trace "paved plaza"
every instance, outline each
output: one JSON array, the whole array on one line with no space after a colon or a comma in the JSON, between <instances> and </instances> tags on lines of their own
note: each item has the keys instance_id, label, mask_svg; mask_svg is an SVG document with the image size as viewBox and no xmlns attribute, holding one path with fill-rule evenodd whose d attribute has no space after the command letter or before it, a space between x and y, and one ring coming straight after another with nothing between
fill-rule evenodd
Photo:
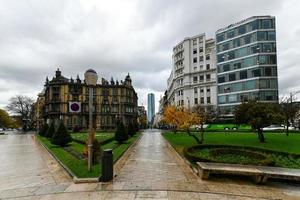
<instances>
[{"instance_id":1,"label":"paved plaza","mask_svg":"<svg viewBox=\"0 0 300 200\"><path fill-rule=\"evenodd\" d=\"M246 179L215 177L207 181L200 180L166 142L158 130L147 130L143 134L140 140L139 140L121 169L117 174L113 182L107 183L74 184L69 176L60 166L34 139L33 135L29 134L9 134L0 136L0 199L112 199L300 199L300 184L269 182L265 185L256 185Z\"/></svg>"}]
</instances>

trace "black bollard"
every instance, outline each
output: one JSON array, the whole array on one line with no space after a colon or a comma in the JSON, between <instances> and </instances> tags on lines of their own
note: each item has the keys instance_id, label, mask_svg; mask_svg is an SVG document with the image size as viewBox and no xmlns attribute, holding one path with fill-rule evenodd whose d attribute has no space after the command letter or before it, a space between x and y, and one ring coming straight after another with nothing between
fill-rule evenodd
<instances>
[{"instance_id":1,"label":"black bollard","mask_svg":"<svg viewBox=\"0 0 300 200\"><path fill-rule=\"evenodd\" d=\"M102 182L107 182L113 179L113 158L112 149L107 149L103 151L102 162L102 174L99 180Z\"/></svg>"}]
</instances>

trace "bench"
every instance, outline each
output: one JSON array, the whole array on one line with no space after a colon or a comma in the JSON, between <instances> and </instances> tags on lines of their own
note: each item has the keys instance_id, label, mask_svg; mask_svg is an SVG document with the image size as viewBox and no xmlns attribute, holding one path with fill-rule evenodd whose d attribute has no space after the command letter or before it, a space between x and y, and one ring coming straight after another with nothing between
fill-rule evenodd
<instances>
[{"instance_id":1,"label":"bench","mask_svg":"<svg viewBox=\"0 0 300 200\"><path fill-rule=\"evenodd\" d=\"M198 173L202 180L203 179L208 179L210 174L224 174L235 175L248 176L252 177L253 181L258 184L259 183L265 183L268 179L269 178L273 178L291 180L300 181L300 170L296 169L292 169L275 167L257 166L251 165L229 164L221 163L201 162L197 162L198 169Z\"/></svg>"}]
</instances>

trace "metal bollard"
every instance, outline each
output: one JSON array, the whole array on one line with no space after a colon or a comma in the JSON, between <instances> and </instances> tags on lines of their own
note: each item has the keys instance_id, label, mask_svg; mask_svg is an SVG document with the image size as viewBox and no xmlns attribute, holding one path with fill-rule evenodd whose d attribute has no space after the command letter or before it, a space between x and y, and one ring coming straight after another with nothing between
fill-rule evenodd
<instances>
[{"instance_id":1,"label":"metal bollard","mask_svg":"<svg viewBox=\"0 0 300 200\"><path fill-rule=\"evenodd\" d=\"M107 182L113 179L113 158L112 149L107 149L103 151L102 162L102 174L99 180L103 182Z\"/></svg>"}]
</instances>

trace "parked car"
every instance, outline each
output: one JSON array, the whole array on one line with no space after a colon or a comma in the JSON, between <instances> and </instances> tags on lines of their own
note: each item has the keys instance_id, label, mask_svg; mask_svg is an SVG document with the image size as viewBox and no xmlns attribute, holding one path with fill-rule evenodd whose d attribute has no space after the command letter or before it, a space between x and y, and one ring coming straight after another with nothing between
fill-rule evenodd
<instances>
[{"instance_id":1,"label":"parked car","mask_svg":"<svg viewBox=\"0 0 300 200\"><path fill-rule=\"evenodd\" d=\"M271 126L264 127L263 130L264 131L281 130L285 130L285 126L281 125L269 125Z\"/></svg>"},{"instance_id":2,"label":"parked car","mask_svg":"<svg viewBox=\"0 0 300 200\"><path fill-rule=\"evenodd\" d=\"M201 125L192 125L191 128L196 130L200 130L201 129ZM208 127L208 124L204 124L203 127L204 129Z\"/></svg>"},{"instance_id":3,"label":"parked car","mask_svg":"<svg viewBox=\"0 0 300 200\"><path fill-rule=\"evenodd\" d=\"M4 134L4 129L2 128L0 128L0 133L1 135Z\"/></svg>"}]
</instances>

